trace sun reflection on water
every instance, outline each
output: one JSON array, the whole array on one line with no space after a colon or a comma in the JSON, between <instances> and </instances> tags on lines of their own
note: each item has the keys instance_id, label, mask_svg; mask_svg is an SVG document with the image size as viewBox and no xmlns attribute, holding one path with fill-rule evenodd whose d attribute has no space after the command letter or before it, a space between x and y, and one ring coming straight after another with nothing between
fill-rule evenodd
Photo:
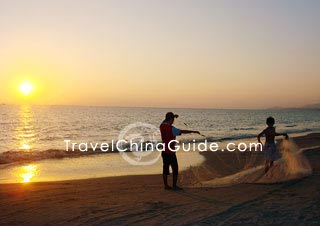
<instances>
[{"instance_id":1,"label":"sun reflection on water","mask_svg":"<svg viewBox=\"0 0 320 226\"><path fill-rule=\"evenodd\" d=\"M18 133L17 140L18 138L18 146L20 150L27 151L31 151L33 142L34 142L35 138L35 134L33 122L34 117L31 110L31 106L27 105L22 105L18 114L19 124L16 129Z\"/></svg>"},{"instance_id":2,"label":"sun reflection on water","mask_svg":"<svg viewBox=\"0 0 320 226\"><path fill-rule=\"evenodd\" d=\"M19 175L21 179L22 178L21 182L23 183L27 183L32 181L32 177L33 179L37 174L37 166L32 164L30 165L29 165L21 167Z\"/></svg>"}]
</instances>

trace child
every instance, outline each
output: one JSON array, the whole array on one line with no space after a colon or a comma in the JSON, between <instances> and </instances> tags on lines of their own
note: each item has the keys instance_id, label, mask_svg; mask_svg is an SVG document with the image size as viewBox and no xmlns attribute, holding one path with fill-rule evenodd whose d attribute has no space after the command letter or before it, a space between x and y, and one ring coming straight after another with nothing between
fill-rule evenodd
<instances>
[{"instance_id":1,"label":"child","mask_svg":"<svg viewBox=\"0 0 320 226\"><path fill-rule=\"evenodd\" d=\"M273 165L273 163L276 157L276 153L275 136L285 136L286 139L288 139L288 135L285 133L277 133L275 130L274 123L275 125L275 119L272 117L268 117L266 121L266 124L269 126L261 132L258 136L258 142L262 144L261 140L260 139L262 135L265 135L265 154L266 158L265 167L265 174Z\"/></svg>"}]
</instances>

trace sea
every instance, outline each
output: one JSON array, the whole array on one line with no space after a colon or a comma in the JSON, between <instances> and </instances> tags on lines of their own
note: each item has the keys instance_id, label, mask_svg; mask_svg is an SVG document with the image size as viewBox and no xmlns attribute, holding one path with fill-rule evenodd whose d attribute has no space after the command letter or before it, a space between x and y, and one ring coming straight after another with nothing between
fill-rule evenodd
<instances>
[{"instance_id":1,"label":"sea","mask_svg":"<svg viewBox=\"0 0 320 226\"><path fill-rule=\"evenodd\" d=\"M145 154L132 156L117 152L103 152L99 149L102 143L109 144L122 140L136 139L142 142L150 141L155 142L161 142L159 131L159 126L164 119L166 113L170 111L179 115L174 124L178 129L195 130L201 131L201 135L193 134L181 136L177 139L183 143L191 142L198 143L205 141L225 143L229 141L235 142L256 140L257 135L266 127L265 121L267 117L271 116L275 118L277 132L284 132L292 136L320 131L320 109L263 109L259 110L215 109L192 109L121 107L72 106L45 106L15 105L0 105L0 183L14 183L35 181L45 181L68 180L113 176L161 173L161 159L157 153L152 157ZM179 153L180 170L205 161L203 156L196 152L191 153ZM126 146L128 152L136 152L130 147ZM97 150L92 151L92 144L97 145ZM71 144L75 143L73 151ZM86 151L84 142L88 145ZM142 161L143 157L149 161Z\"/></svg>"}]
</instances>

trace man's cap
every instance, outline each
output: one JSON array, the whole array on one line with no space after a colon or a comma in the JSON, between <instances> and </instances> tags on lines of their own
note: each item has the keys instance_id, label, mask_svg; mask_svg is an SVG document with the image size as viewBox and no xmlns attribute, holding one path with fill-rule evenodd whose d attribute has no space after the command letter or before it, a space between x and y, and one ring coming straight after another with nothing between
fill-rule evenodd
<instances>
[{"instance_id":1,"label":"man's cap","mask_svg":"<svg viewBox=\"0 0 320 226\"><path fill-rule=\"evenodd\" d=\"M165 119L168 120L176 118L178 118L178 115L173 113L174 112L169 112L167 113L166 114Z\"/></svg>"}]
</instances>

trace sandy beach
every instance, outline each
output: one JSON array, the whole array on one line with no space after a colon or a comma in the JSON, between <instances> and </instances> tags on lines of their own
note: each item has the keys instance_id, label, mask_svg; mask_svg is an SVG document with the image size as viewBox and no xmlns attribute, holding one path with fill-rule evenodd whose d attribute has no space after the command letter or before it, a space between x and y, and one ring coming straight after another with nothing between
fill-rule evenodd
<instances>
[{"instance_id":1,"label":"sandy beach","mask_svg":"<svg viewBox=\"0 0 320 226\"><path fill-rule=\"evenodd\" d=\"M317 224L320 219L320 209L319 205L320 197L320 148L315 148L304 152L312 167L312 175L302 178L279 183L238 184L231 186L212 188L186 188L182 191L168 191L163 189L161 175L111 177L106 178L70 181L15 184L0 185L0 225L133 225L194 225L205 225L209 224L218 225L243 224L277 225L282 224L290 225L297 224ZM311 134L311 135L295 138L295 142L302 148L320 145L320 134Z\"/></svg>"},{"instance_id":2,"label":"sandy beach","mask_svg":"<svg viewBox=\"0 0 320 226\"><path fill-rule=\"evenodd\" d=\"M0 226L143 225L276 225L283 226L320 225L320 63L320 1L209 1L147 1L92 0L86 1L0 0Z\"/></svg>"}]
</instances>

